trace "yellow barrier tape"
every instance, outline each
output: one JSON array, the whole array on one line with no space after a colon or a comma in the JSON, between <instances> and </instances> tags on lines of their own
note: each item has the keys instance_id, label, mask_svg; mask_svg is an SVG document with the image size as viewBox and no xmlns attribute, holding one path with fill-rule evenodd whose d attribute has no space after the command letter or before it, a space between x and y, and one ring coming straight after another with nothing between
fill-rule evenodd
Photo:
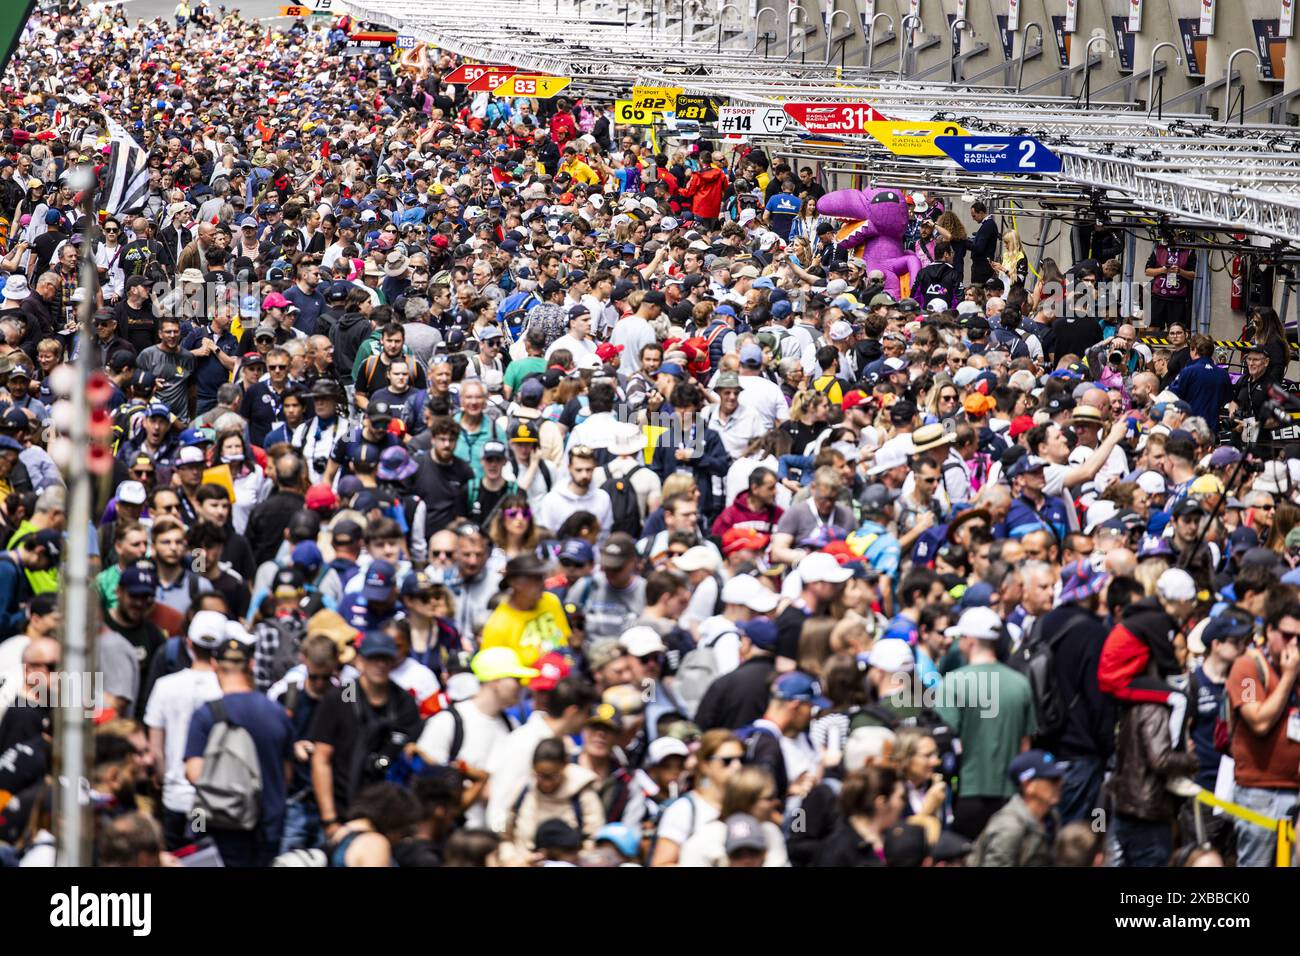
<instances>
[{"instance_id":1,"label":"yellow barrier tape","mask_svg":"<svg viewBox=\"0 0 1300 956\"><path fill-rule=\"evenodd\" d=\"M1292 846L1295 841L1295 829L1293 821L1286 819L1275 819L1261 814L1235 803L1221 799L1209 790L1201 789L1197 794L1196 799L1201 802L1267 830L1274 831L1277 836L1276 867L1291 867Z\"/></svg>"}]
</instances>

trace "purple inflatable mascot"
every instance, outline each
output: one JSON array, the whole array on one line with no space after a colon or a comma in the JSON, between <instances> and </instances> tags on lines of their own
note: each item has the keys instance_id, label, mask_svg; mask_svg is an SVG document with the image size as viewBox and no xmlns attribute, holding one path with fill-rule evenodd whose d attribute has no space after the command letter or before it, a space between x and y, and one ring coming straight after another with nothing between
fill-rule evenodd
<instances>
[{"instance_id":1,"label":"purple inflatable mascot","mask_svg":"<svg viewBox=\"0 0 1300 956\"><path fill-rule=\"evenodd\" d=\"M908 221L908 211L902 191L891 188L849 189L826 193L816 205L820 214L849 221L838 231L838 243L841 248L858 251L868 271L879 269L884 273L885 290L896 298L900 296L900 276L907 274L909 293L921 266L919 257L903 250L903 238Z\"/></svg>"}]
</instances>

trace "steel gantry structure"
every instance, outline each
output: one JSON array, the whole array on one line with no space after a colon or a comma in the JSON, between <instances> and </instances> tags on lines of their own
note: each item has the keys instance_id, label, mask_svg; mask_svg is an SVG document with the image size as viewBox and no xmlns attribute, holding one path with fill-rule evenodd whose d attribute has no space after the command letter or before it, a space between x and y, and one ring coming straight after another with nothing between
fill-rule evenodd
<instances>
[{"instance_id":1,"label":"steel gantry structure","mask_svg":"<svg viewBox=\"0 0 1300 956\"><path fill-rule=\"evenodd\" d=\"M1042 50L1021 44L1018 60L1004 63L1003 75L1015 85L988 86L955 79L960 46L960 22L949 38L955 63L946 83L907 73L908 52L917 43L915 24L892 24L877 37L881 44L901 34L901 50L887 61L868 48L865 66L832 64L832 45L847 41L828 30L823 56L809 59L806 38L815 31L795 4L786 17L765 5L751 22L735 3L697 0L392 0L350 0L348 7L358 19L395 28L431 46L479 61L572 77L575 92L609 100L629 93L632 85L671 86L737 103L779 105L784 101L869 104L892 119L955 121L972 133L1035 136L1062 159L1059 173L1029 177L963 171L947 158L894 156L869 137L783 136L769 139L775 149L822 161L833 171L943 193L1007 196L1017 200L1081 206L1092 205L1218 232L1246 232L1300 253L1300 136L1294 126L1231 122L1226 107L1216 120L1204 112L1172 113L1128 98L1102 98L1117 92L1130 97L1140 84L1131 80L1092 91L1089 74L1095 65L1091 41L1083 64L1062 69L1062 88L1071 92L1082 75L1078 95L1041 95L1022 84L1023 61ZM785 31L785 56L764 55L765 27ZM1148 100L1158 71L1157 48L1150 57ZM1230 62L1222 84L1227 104L1235 75ZM870 40L881 14L862 33ZM1054 77L1031 87L1053 86Z\"/></svg>"}]
</instances>

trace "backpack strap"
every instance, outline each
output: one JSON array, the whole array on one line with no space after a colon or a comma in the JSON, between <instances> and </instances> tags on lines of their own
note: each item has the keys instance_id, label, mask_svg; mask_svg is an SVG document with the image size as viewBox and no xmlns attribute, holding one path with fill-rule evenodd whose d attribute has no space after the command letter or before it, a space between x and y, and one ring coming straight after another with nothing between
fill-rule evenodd
<instances>
[{"instance_id":1,"label":"backpack strap","mask_svg":"<svg viewBox=\"0 0 1300 956\"><path fill-rule=\"evenodd\" d=\"M226 710L224 706L224 697L209 702L208 705L216 723L224 723L231 724Z\"/></svg>"},{"instance_id":2,"label":"backpack strap","mask_svg":"<svg viewBox=\"0 0 1300 956\"><path fill-rule=\"evenodd\" d=\"M454 704L448 708L453 723L453 734L448 753L447 763L451 764L455 761L464 743L464 721Z\"/></svg>"},{"instance_id":3,"label":"backpack strap","mask_svg":"<svg viewBox=\"0 0 1300 956\"><path fill-rule=\"evenodd\" d=\"M586 834L583 827L583 816L579 794L573 794L570 798L570 803L575 816L575 825L581 837L585 838Z\"/></svg>"}]
</instances>

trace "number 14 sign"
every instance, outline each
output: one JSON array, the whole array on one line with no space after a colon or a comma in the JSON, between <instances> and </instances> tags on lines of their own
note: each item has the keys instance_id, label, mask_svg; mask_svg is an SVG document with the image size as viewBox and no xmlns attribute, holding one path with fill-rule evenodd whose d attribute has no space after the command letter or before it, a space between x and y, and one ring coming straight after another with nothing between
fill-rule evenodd
<instances>
[{"instance_id":1,"label":"number 14 sign","mask_svg":"<svg viewBox=\"0 0 1300 956\"><path fill-rule=\"evenodd\" d=\"M1062 169L1061 159L1035 139L1029 137L1007 136L938 136L934 141L935 145L967 171L1019 174L1041 174L1058 172Z\"/></svg>"}]
</instances>

